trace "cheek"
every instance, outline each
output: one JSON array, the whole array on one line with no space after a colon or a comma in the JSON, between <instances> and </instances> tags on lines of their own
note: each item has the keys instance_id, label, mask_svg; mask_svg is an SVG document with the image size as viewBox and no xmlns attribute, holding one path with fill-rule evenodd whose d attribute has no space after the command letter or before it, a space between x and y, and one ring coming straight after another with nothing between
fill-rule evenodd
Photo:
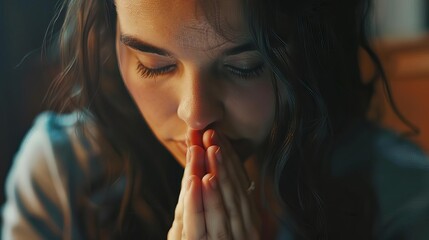
<instances>
[{"instance_id":1,"label":"cheek","mask_svg":"<svg viewBox=\"0 0 429 240\"><path fill-rule=\"evenodd\" d=\"M271 81L266 81L243 91L236 91L235 97L231 103L232 112L234 113L234 118L239 122L241 127L246 128L242 130L245 131L258 142L262 141L268 134L273 124L275 113L275 93Z\"/></svg>"},{"instance_id":2,"label":"cheek","mask_svg":"<svg viewBox=\"0 0 429 240\"><path fill-rule=\"evenodd\" d=\"M137 66L137 60L135 60L125 47L117 46L118 60L120 71L124 82L131 96L138 107L143 117L156 134L162 130L162 126L167 126L166 124L176 113L177 107L175 103L175 97L168 88L163 88L158 85L154 79L145 79L140 76L136 68Z\"/></svg>"}]
</instances>

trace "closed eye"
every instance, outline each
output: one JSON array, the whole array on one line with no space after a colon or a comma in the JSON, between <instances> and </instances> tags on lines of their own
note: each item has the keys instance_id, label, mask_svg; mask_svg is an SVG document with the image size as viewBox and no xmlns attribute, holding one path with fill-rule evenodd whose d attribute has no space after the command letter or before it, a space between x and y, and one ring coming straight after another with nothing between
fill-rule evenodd
<instances>
[{"instance_id":1,"label":"closed eye","mask_svg":"<svg viewBox=\"0 0 429 240\"><path fill-rule=\"evenodd\" d=\"M248 68L242 68L230 65L224 65L225 68L232 74L240 78L246 79L258 77L263 73L265 68L265 64L263 63L260 64L254 67Z\"/></svg>"},{"instance_id":2,"label":"closed eye","mask_svg":"<svg viewBox=\"0 0 429 240\"><path fill-rule=\"evenodd\" d=\"M158 68L151 68L144 66L140 61L137 66L137 71L142 77L147 78L152 78L156 77L160 75L166 74L172 72L176 67L176 65L169 65Z\"/></svg>"},{"instance_id":3,"label":"closed eye","mask_svg":"<svg viewBox=\"0 0 429 240\"><path fill-rule=\"evenodd\" d=\"M248 68L237 67L235 66L227 64L223 66L227 69L227 71L233 75L242 79L249 79L258 77L263 73L265 68L265 64L263 63L254 67ZM161 75L167 74L175 70L176 69L176 65L174 64L165 66L158 68L151 68L144 66L140 61L137 66L137 72L142 76L140 77L149 78L154 78Z\"/></svg>"}]
</instances>

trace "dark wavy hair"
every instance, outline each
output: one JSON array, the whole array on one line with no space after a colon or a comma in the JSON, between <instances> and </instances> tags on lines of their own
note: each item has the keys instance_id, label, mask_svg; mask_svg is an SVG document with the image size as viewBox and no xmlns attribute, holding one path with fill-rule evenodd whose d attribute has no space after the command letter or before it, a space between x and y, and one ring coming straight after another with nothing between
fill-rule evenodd
<instances>
[{"instance_id":1,"label":"dark wavy hair","mask_svg":"<svg viewBox=\"0 0 429 240\"><path fill-rule=\"evenodd\" d=\"M354 123L365 118L373 91L373 80L365 83L361 79L358 52L365 51L373 61L379 75L385 76L380 62L370 47L366 31L370 0L263 0L242 0L254 43L274 73L273 82L277 92L276 118L269 140L269 148L262 173L267 178L272 178L275 184L274 194L282 205L288 217L278 216L280 221L293 226L294 234L300 239L328 239L330 209L324 206L329 178L329 157L337 136ZM103 183L94 183L87 189L88 194L102 186L111 184L119 176L126 175L126 189L116 208L106 203L101 205L99 212L110 212L108 216L88 217L84 226L95 237L109 236L113 238L131 239L138 232L149 238L164 238L173 220L175 204L177 200L182 169L168 152L160 145L151 132L130 96L121 79L117 65L114 45L115 37L116 11L112 0L65 0L59 8L58 15L64 15L64 21L59 36L59 46L62 62L62 71L51 87L52 101L59 111L78 111L83 114L82 121L94 121L98 131L96 139L100 147L106 174ZM217 10L211 7L205 7L208 16ZM279 83L286 85L286 92L280 92ZM82 210L82 216L95 211Z\"/></svg>"}]
</instances>

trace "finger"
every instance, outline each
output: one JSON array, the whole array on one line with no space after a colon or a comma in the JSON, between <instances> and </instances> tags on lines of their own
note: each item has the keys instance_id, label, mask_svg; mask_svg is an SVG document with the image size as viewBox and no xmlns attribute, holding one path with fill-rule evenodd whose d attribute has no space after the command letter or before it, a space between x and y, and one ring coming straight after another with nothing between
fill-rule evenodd
<instances>
[{"instance_id":1,"label":"finger","mask_svg":"<svg viewBox=\"0 0 429 240\"><path fill-rule=\"evenodd\" d=\"M231 145L228 139L227 139L217 132L211 129L212 132L208 131L204 135L204 143L206 141L219 144L218 146L222 149L222 155L224 160L224 166L228 175L235 186L236 189L242 193L247 197L247 189L249 185L250 181L247 175L247 172L235 151ZM210 138L208 141L207 139L209 134Z\"/></svg>"},{"instance_id":2,"label":"finger","mask_svg":"<svg viewBox=\"0 0 429 240\"><path fill-rule=\"evenodd\" d=\"M202 179L203 201L205 212L207 235L207 239L231 239L230 228L228 218L224 206L222 197L220 192L218 188L218 184L215 175L210 174L206 174Z\"/></svg>"},{"instance_id":3,"label":"finger","mask_svg":"<svg viewBox=\"0 0 429 240\"><path fill-rule=\"evenodd\" d=\"M213 134L215 133L215 130L211 129L209 129L205 131L202 136L202 142L205 149L206 149L212 145L219 145L219 142L214 142L212 138L213 138Z\"/></svg>"},{"instance_id":4,"label":"finger","mask_svg":"<svg viewBox=\"0 0 429 240\"><path fill-rule=\"evenodd\" d=\"M229 159L224 161L225 162L226 170L230 177L236 181L237 194L238 192L240 199L240 204L242 215L246 229L253 229L257 224L259 227L258 215L255 206L254 200L249 194L247 190L250 185L250 181L244 166L227 138L217 132L213 132L211 141L219 143L222 149L222 156Z\"/></svg>"},{"instance_id":5,"label":"finger","mask_svg":"<svg viewBox=\"0 0 429 240\"><path fill-rule=\"evenodd\" d=\"M198 130L196 130L188 129L187 134L187 142L188 146L196 145L202 147L203 147L202 138L202 132Z\"/></svg>"},{"instance_id":6,"label":"finger","mask_svg":"<svg viewBox=\"0 0 429 240\"><path fill-rule=\"evenodd\" d=\"M240 194L238 194L237 189L232 181L230 176L227 172L225 166L225 162L220 148L216 146L210 146L207 150L207 154L209 165L215 165L216 173L217 173L219 189L223 200L224 205L229 221L231 232L234 239L244 239L244 227L240 204L241 200Z\"/></svg>"},{"instance_id":7,"label":"finger","mask_svg":"<svg viewBox=\"0 0 429 240\"><path fill-rule=\"evenodd\" d=\"M180 239L181 237L183 225L183 202L185 190L186 183L186 179L188 179L190 175L190 162L191 156L189 147L188 147L186 155L186 163L181 183L181 188L180 190L178 202L175 209L175 212L173 224L168 233L168 239Z\"/></svg>"},{"instance_id":8,"label":"finger","mask_svg":"<svg viewBox=\"0 0 429 240\"><path fill-rule=\"evenodd\" d=\"M206 149L211 145L216 145L221 147L224 155L228 157L228 165L232 163L232 171L234 175L238 177L239 182L245 189L249 182L250 182L245 169L236 152L233 148L228 139L215 130L210 129L204 132L203 139L203 144Z\"/></svg>"},{"instance_id":9,"label":"finger","mask_svg":"<svg viewBox=\"0 0 429 240\"><path fill-rule=\"evenodd\" d=\"M245 228L252 232L255 227L259 227L260 223L258 214L255 206L254 199L249 196L247 190L250 185L250 181L244 166L227 138L217 132L213 130L207 130L203 136L203 142L205 146L212 144L219 144L222 150L222 154L224 161L224 166L228 175L236 189L235 193L237 194L240 202L239 206L241 207L242 219L243 219ZM208 165L211 173L217 174L216 169L216 161L209 161L205 164Z\"/></svg>"},{"instance_id":10,"label":"finger","mask_svg":"<svg viewBox=\"0 0 429 240\"><path fill-rule=\"evenodd\" d=\"M195 175L201 180L206 173L205 154L205 150L201 147L197 145L193 145L189 147L189 156L190 154L189 162L186 167L188 170L188 176Z\"/></svg>"},{"instance_id":11,"label":"finger","mask_svg":"<svg viewBox=\"0 0 429 240\"><path fill-rule=\"evenodd\" d=\"M207 235L206 233L205 220L205 215L202 198L201 185L201 179L194 175L191 175L188 179L186 183L186 187L184 201L183 220L182 239L206 239Z\"/></svg>"},{"instance_id":12,"label":"finger","mask_svg":"<svg viewBox=\"0 0 429 240\"><path fill-rule=\"evenodd\" d=\"M241 225L248 231L243 231L243 234L249 236L250 233L254 233L258 229L260 224L258 215L253 200L249 195L247 189L247 185L238 184L238 178L236 173L240 170L236 170L230 162L228 158L232 153L228 154L221 152L222 159L226 159L220 162L216 161L210 158L207 164L211 166L210 168L215 170L216 173L223 175L218 171L225 171L228 177L233 183L235 190L230 194L234 194L235 198L237 198L239 203L236 207L240 208L241 216ZM236 232L234 232L234 237L239 237ZM227 209L231 209L233 207L227 207ZM225 200L226 204L230 201ZM224 199L228 198L227 194ZM224 163L223 167L220 164ZM226 168L226 169L222 170L222 168ZM243 169L240 171L244 171L244 167Z\"/></svg>"},{"instance_id":13,"label":"finger","mask_svg":"<svg viewBox=\"0 0 429 240\"><path fill-rule=\"evenodd\" d=\"M179 199L175 209L175 216L172 227L170 230L168 235L172 237L171 239L177 239L181 237L183 226L183 203L185 188L188 180L191 175L199 176L197 177L201 178L205 174L204 151L201 147L197 146L191 146L188 150L186 156L186 164L184 172L182 179L181 190L180 189Z\"/></svg>"},{"instance_id":14,"label":"finger","mask_svg":"<svg viewBox=\"0 0 429 240\"><path fill-rule=\"evenodd\" d=\"M178 212L178 217L182 218L183 203L184 193L187 182L190 176L194 175L201 179L204 175L205 174L204 151L201 147L197 146L192 146L188 148L188 150L186 156L187 161L182 179L181 187L181 191L179 195L179 199L178 204L176 208L179 207Z\"/></svg>"}]
</instances>

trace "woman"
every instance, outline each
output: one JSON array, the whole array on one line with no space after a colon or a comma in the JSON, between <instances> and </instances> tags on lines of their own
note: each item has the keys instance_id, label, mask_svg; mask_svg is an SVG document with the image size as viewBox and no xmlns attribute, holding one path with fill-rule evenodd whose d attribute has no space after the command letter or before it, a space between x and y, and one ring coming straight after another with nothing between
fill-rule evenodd
<instances>
[{"instance_id":1,"label":"woman","mask_svg":"<svg viewBox=\"0 0 429 240\"><path fill-rule=\"evenodd\" d=\"M45 113L40 116L24 142L8 179L8 200L4 210L3 239L246 239L420 239L429 236L425 226L428 222L428 197L429 163L421 151L397 136L364 121L372 91L372 82L365 84L361 77L358 61L358 50L366 50L382 75L379 62L369 47L365 33L365 18L370 4L366 1L307 0L303 2L250 0L174 1L138 0L124 1L75 0L64 2L65 20L59 37L64 69L52 87L53 101L61 111L69 114ZM406 185L396 187L407 195L393 194L389 182L407 175ZM400 150L403 155L385 154L393 149Z\"/></svg>"}]
</instances>

